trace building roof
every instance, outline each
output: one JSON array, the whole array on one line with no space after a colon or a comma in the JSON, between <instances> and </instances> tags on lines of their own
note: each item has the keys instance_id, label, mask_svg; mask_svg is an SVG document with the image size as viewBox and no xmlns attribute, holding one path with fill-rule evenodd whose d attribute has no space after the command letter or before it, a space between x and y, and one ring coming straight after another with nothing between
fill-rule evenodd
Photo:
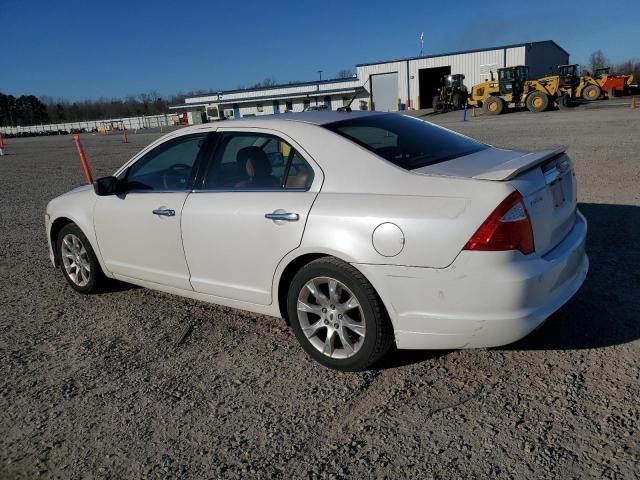
<instances>
[{"instance_id":1,"label":"building roof","mask_svg":"<svg viewBox=\"0 0 640 480\"><path fill-rule=\"evenodd\" d=\"M309 123L316 125L322 125L347 119L357 117L362 117L378 115L398 115L393 113L370 111L352 111L352 112L328 110L316 111L290 113L286 113L275 115L265 115L253 117L244 117L240 119L229 120L233 122L251 123L256 122L278 120L283 121L293 121Z\"/></svg>"},{"instance_id":2,"label":"building roof","mask_svg":"<svg viewBox=\"0 0 640 480\"><path fill-rule=\"evenodd\" d=\"M356 67L398 62L403 62L428 58L457 55L496 50L521 47L531 45L550 43L568 55L571 55L553 40L542 40L544 41L539 41L497 46L493 47L458 51L443 53L420 56L400 58L401 59L379 61L367 63L357 64Z\"/></svg>"},{"instance_id":3,"label":"building roof","mask_svg":"<svg viewBox=\"0 0 640 480\"><path fill-rule=\"evenodd\" d=\"M261 91L285 88L288 88L304 86L323 85L327 84L338 83L357 80L356 75L351 77L327 79L323 80L296 82L290 82L267 86L251 87L229 90L222 90L194 96L188 98L197 98L201 97L214 96L218 94L232 94L253 91Z\"/></svg>"}]
</instances>

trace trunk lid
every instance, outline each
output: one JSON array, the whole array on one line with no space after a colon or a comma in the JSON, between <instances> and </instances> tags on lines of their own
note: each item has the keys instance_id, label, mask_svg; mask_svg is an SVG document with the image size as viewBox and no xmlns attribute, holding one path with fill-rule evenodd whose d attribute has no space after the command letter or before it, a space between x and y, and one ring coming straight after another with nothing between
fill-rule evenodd
<instances>
[{"instance_id":1,"label":"trunk lid","mask_svg":"<svg viewBox=\"0 0 640 480\"><path fill-rule=\"evenodd\" d=\"M479 180L508 182L522 195L531 220L536 253L543 255L555 247L569 232L574 225L577 196L575 177L572 164L563 147L556 147L538 152L523 152L490 148L473 154L414 170L414 174L437 175L470 178Z\"/></svg>"}]
</instances>

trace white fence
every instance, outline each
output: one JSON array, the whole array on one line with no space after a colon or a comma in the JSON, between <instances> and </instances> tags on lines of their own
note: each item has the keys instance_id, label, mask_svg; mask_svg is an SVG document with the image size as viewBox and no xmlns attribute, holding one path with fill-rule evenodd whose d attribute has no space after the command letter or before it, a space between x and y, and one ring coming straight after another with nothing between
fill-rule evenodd
<instances>
[{"instance_id":1,"label":"white fence","mask_svg":"<svg viewBox=\"0 0 640 480\"><path fill-rule=\"evenodd\" d=\"M6 135L26 133L31 133L36 134L42 132L70 132L73 130L82 130L91 131L95 129L102 130L120 130L125 128L129 130L133 130L147 128L157 128L178 123L178 114L173 113L169 114L123 118L89 121L71 122L56 124L49 124L13 127L0 127L0 132Z\"/></svg>"}]
</instances>

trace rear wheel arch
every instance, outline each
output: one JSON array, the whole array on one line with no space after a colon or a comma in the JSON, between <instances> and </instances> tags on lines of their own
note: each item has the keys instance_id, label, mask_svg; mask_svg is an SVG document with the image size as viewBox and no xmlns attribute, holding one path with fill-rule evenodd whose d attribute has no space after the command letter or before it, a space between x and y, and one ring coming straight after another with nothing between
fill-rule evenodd
<instances>
[{"instance_id":1,"label":"rear wheel arch","mask_svg":"<svg viewBox=\"0 0 640 480\"><path fill-rule=\"evenodd\" d=\"M349 264L350 262L331 254L323 253L307 253L293 259L287 265L280 276L277 292L278 306L281 317L282 317L288 325L290 321L288 317L287 306L287 298L290 285L296 273L306 265L321 258L332 259ZM388 308L384 297L379 293L375 283L363 272L358 268L354 266L369 283L380 300L381 304L385 311L384 313L390 318Z\"/></svg>"},{"instance_id":2,"label":"rear wheel arch","mask_svg":"<svg viewBox=\"0 0 640 480\"><path fill-rule=\"evenodd\" d=\"M292 259L287 265L282 272L279 279L277 292L278 306L281 316L289 325L289 320L287 312L287 298L289 287L296 273L303 267L309 263L320 258L329 257L330 255L318 253L307 253Z\"/></svg>"}]
</instances>

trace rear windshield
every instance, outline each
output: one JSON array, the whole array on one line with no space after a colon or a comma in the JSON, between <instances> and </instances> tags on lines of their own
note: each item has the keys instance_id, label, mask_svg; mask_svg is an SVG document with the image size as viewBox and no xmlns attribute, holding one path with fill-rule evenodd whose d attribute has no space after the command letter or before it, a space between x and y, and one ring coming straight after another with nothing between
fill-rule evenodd
<instances>
[{"instance_id":1,"label":"rear windshield","mask_svg":"<svg viewBox=\"0 0 640 480\"><path fill-rule=\"evenodd\" d=\"M324 127L356 143L400 167L411 170L467 155L488 148L487 146L457 134L415 118L399 114L385 114L359 117L326 124Z\"/></svg>"}]
</instances>

